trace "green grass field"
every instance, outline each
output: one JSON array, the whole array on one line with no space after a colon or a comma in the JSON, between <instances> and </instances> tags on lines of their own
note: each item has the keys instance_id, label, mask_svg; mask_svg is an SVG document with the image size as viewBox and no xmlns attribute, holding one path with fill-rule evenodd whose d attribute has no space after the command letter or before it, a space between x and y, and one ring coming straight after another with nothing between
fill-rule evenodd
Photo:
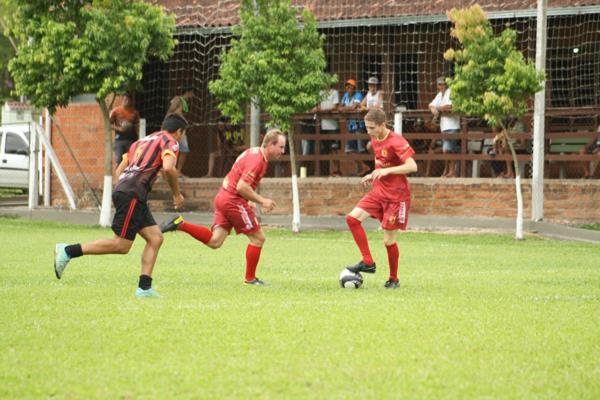
<instances>
[{"instance_id":1,"label":"green grass field","mask_svg":"<svg viewBox=\"0 0 600 400\"><path fill-rule=\"evenodd\" d=\"M399 236L402 289L388 292L382 286L387 277L387 260L380 232L368 232L379 269L376 275L365 275L365 286L358 290L339 289L336 277L344 266L358 261L358 253L348 232L309 232L296 235L281 230L268 230L258 276L272 283L269 288L243 286L245 237L231 237L219 251L208 250L183 233L167 234L155 271L154 287L164 296L160 299L134 298L143 241L138 239L128 256L87 256L72 261L61 281L55 279L52 267L54 243L87 241L112 235L108 229L0 218L2 257L0 264L0 398L137 399L207 398L338 399L360 398L453 399L600 399L600 246L531 238L519 243L507 235L408 233Z\"/></svg>"}]
</instances>

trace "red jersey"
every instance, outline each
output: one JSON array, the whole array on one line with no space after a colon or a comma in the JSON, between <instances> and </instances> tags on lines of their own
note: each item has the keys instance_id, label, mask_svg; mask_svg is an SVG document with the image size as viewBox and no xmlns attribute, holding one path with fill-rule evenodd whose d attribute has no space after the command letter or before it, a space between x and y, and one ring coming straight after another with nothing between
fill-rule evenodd
<instances>
[{"instance_id":1,"label":"red jersey","mask_svg":"<svg viewBox=\"0 0 600 400\"><path fill-rule=\"evenodd\" d=\"M224 179L220 193L229 195L235 197L243 198L237 191L237 185L240 179L248 183L254 191L267 170L268 162L261 147L254 147L246 150L237 158L231 170Z\"/></svg>"},{"instance_id":2,"label":"red jersey","mask_svg":"<svg viewBox=\"0 0 600 400\"><path fill-rule=\"evenodd\" d=\"M137 196L140 200L145 201L148 194L162 166L162 160L165 155L169 154L177 158L179 150L178 142L174 139L172 135L165 131L161 131L152 134L141 139L132 144L126 157L128 165L120 176L114 191L123 192Z\"/></svg>"},{"instance_id":3,"label":"red jersey","mask_svg":"<svg viewBox=\"0 0 600 400\"><path fill-rule=\"evenodd\" d=\"M400 135L390 130L383 140L371 139L372 147L375 153L375 169L392 167L404 164L408 158L412 157L415 153L406 140ZM392 200L406 200L410 199L410 187L406 175L402 174L392 174L384 176L373 182L373 192L385 198Z\"/></svg>"}]
</instances>

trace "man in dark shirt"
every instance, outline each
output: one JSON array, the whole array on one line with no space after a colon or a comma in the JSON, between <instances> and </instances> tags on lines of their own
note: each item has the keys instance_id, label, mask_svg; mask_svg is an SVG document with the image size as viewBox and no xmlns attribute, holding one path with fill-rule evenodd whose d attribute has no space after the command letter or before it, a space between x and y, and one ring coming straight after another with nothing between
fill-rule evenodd
<instances>
[{"instance_id":1,"label":"man in dark shirt","mask_svg":"<svg viewBox=\"0 0 600 400\"><path fill-rule=\"evenodd\" d=\"M187 123L184 118L176 114L166 116L161 130L133 143L129 150L117 168L118 181L113 193L113 202L116 209L112 226L115 236L110 239L100 239L90 243L69 245L64 243L56 244L54 266L56 278L60 279L67 265L72 258L94 254L128 254L137 233L147 241L142 256L141 274L136 292L136 297L160 297L152 287L152 273L158 252L163 242L163 237L147 205L146 200L159 171L164 170L164 176L172 191L175 208L181 207L184 199L179 190L176 167L175 167L179 150L178 140L183 136L187 127Z\"/></svg>"}]
</instances>

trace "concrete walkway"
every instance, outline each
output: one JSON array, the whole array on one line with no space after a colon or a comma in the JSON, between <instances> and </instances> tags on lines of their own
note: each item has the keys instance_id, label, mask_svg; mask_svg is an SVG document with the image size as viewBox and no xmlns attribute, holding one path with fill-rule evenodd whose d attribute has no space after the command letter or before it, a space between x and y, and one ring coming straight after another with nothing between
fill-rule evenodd
<instances>
[{"instance_id":1,"label":"concrete walkway","mask_svg":"<svg viewBox=\"0 0 600 400\"><path fill-rule=\"evenodd\" d=\"M465 232L494 232L510 234L514 234L516 222L512 219L452 217L410 215L409 230L418 231ZM41 208L30 210L26 207L0 207L0 215L13 216L35 220L42 220L91 225L97 224L99 220L99 210L78 210L74 211L52 208ZM524 231L555 239L576 241L600 244L600 232L545 222L533 222L526 220L524 224ZM307 231L314 230L347 230L344 216L301 216L301 230ZM291 216L263 215L261 220L263 225L291 229ZM212 214L208 213L187 212L182 214L184 218L194 223L208 225L212 224ZM155 212L153 214L158 223L170 218L174 213ZM365 228L374 230L378 228L378 222L370 218L365 224Z\"/></svg>"}]
</instances>

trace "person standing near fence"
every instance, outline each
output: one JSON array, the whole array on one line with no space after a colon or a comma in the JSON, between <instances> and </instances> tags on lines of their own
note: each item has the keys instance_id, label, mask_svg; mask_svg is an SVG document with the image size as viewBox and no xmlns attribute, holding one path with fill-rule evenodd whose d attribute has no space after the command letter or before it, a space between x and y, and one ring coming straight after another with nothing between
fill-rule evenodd
<instances>
[{"instance_id":1,"label":"person standing near fence","mask_svg":"<svg viewBox=\"0 0 600 400\"><path fill-rule=\"evenodd\" d=\"M189 86L183 89L183 94L175 97L171 99L169 107L166 114L167 116L171 114L178 114L184 118L190 112L190 106L189 104L194 95L193 87ZM179 176L183 177L182 170L186 160L187 155L190 151L187 135L184 135L180 140L179 144L180 148L179 151L180 151L177 165L177 169Z\"/></svg>"},{"instance_id":2,"label":"person standing near fence","mask_svg":"<svg viewBox=\"0 0 600 400\"><path fill-rule=\"evenodd\" d=\"M442 153L447 154L458 153L460 149L459 141L455 139L449 139L449 135L460 134L460 118L452 113L451 90L446 83L445 77L439 77L437 80L437 88L438 92L433 101L429 104L429 108L435 119L439 119L441 133L444 138L442 142ZM444 167L443 177L456 177L457 160L445 160Z\"/></svg>"},{"instance_id":3,"label":"person standing near fence","mask_svg":"<svg viewBox=\"0 0 600 400\"><path fill-rule=\"evenodd\" d=\"M357 90L357 82L353 79L348 79L345 84L345 92L338 107L340 111L350 112L360 110L360 105L363 100L363 96L361 92ZM347 140L345 148L345 153L366 153L367 151L365 143L363 140ZM364 124L362 120L350 119L347 122L347 132L350 134L360 134L364 133ZM368 166L362 161L356 160L356 175L361 176L368 172Z\"/></svg>"},{"instance_id":4,"label":"person standing near fence","mask_svg":"<svg viewBox=\"0 0 600 400\"><path fill-rule=\"evenodd\" d=\"M383 95L381 91L382 90L378 90L379 80L375 77L370 77L367 81L368 87L368 91L361 103L361 109L364 110L379 109L383 109Z\"/></svg>"},{"instance_id":5,"label":"person standing near fence","mask_svg":"<svg viewBox=\"0 0 600 400\"><path fill-rule=\"evenodd\" d=\"M323 112L331 112L337 109L339 102L339 93L335 88L331 87L327 92L321 92L322 100L312 111L316 113ZM337 119L323 118L321 120L321 134L339 134L339 123ZM336 140L329 140L325 141L321 141L321 154L336 154L335 157L339 157L340 142ZM332 176L339 176L341 175L339 159L330 160L329 173Z\"/></svg>"},{"instance_id":6,"label":"person standing near fence","mask_svg":"<svg viewBox=\"0 0 600 400\"><path fill-rule=\"evenodd\" d=\"M147 242L142 254L140 282L135 293L136 297L160 297L152 287L152 274L158 253L163 241L163 237L146 203L148 194L159 172L163 170L165 178L171 189L175 208L179 208L183 203L183 197L180 193L175 165L178 153L178 143L188 126L184 118L175 113L167 117L163 123L162 130L137 141L131 147L128 154L124 155L121 163L117 169L118 181L112 196L116 211L113 220L112 227L115 237L108 239L102 239L82 244L73 244L59 243L55 245L54 271L57 278L61 279L67 266L72 259L86 255L117 254L128 254L138 233Z\"/></svg>"},{"instance_id":7,"label":"person standing near fence","mask_svg":"<svg viewBox=\"0 0 600 400\"><path fill-rule=\"evenodd\" d=\"M111 112L109 118L111 127L115 133L114 151L115 157L115 163L118 167L122 160L122 156L128 152L130 147L138 138L140 116L138 111L133 107L132 96L127 92L122 99L122 104L114 108Z\"/></svg>"}]
</instances>

